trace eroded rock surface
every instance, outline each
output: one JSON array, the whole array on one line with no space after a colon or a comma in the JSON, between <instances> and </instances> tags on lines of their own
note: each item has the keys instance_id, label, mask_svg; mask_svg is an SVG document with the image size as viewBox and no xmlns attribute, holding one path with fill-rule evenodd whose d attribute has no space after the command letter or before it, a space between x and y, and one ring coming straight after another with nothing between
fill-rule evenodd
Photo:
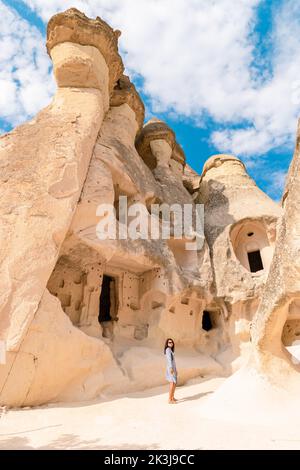
<instances>
[{"instance_id":1,"label":"eroded rock surface","mask_svg":"<svg viewBox=\"0 0 300 470\"><path fill-rule=\"evenodd\" d=\"M185 155L172 129L165 123L155 118L144 124L144 105L135 87L123 73L124 68L117 44L119 34L98 17L93 21L75 8L51 17L47 32L47 46L58 88L52 102L31 121L2 136L0 140L1 191L0 268L0 339L6 342L8 360L0 368L0 403L9 406L37 405L49 402L79 400L140 389L164 383L165 362L162 350L165 339L172 336L176 344L181 383L200 375L231 373L250 357L251 370L268 375L276 362L278 381L281 373L298 380L298 373L281 341L290 346L300 333L299 306L299 182L299 141L289 175L283 209L265 195L248 175L242 161L231 155L216 155L207 160L201 176L187 165ZM163 204L191 207L191 231L180 238L176 236L176 216L170 217L170 237L139 237L135 239L125 236L134 219L136 207L140 207L144 218L139 231L148 234L154 217L160 229L166 220L152 209ZM102 239L99 231L110 219L119 236ZM204 206L204 232L198 233L194 228L199 208ZM125 199L129 210L124 220L121 205ZM255 316L254 324L250 343L250 326ZM108 217L110 207L114 209L112 219Z\"/></svg>"}]
</instances>

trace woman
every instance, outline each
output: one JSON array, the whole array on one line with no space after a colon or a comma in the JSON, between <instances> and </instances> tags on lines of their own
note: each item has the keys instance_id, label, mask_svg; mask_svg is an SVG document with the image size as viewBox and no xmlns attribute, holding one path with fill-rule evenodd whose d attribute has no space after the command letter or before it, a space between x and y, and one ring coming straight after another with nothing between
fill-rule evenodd
<instances>
[{"instance_id":1,"label":"woman","mask_svg":"<svg viewBox=\"0 0 300 470\"><path fill-rule=\"evenodd\" d=\"M177 372L175 360L175 356L174 352L175 348L174 341L170 338L168 338L165 343L164 352L166 356L167 364L166 378L170 385L169 390L169 404L173 404L177 402L177 401L174 397L175 390L177 382Z\"/></svg>"}]
</instances>

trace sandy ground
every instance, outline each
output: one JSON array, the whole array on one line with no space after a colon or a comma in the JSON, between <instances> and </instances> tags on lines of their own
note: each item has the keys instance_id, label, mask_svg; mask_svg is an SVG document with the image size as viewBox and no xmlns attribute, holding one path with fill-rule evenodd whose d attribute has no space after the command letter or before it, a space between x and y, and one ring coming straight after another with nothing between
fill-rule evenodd
<instances>
[{"instance_id":1,"label":"sandy ground","mask_svg":"<svg viewBox=\"0 0 300 470\"><path fill-rule=\"evenodd\" d=\"M0 449L155 449L300 449L300 426L293 423L286 427L281 426L252 425L222 420L212 420L201 417L201 407L213 391L217 389L224 380L223 378L211 378L200 382L194 381L177 389L177 398L181 400L175 405L168 405L167 400L167 386L119 397L110 400L84 403L53 405L30 409L3 411L0 420Z\"/></svg>"}]
</instances>

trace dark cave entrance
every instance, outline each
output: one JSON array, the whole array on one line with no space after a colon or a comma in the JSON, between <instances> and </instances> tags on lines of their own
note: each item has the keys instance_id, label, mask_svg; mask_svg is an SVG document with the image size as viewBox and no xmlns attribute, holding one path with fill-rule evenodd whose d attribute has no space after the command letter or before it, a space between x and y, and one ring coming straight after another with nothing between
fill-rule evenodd
<instances>
[{"instance_id":1,"label":"dark cave entrance","mask_svg":"<svg viewBox=\"0 0 300 470\"><path fill-rule=\"evenodd\" d=\"M247 252L250 269L251 272L256 272L264 269L260 252L259 250L255 250L257 251Z\"/></svg>"},{"instance_id":2,"label":"dark cave entrance","mask_svg":"<svg viewBox=\"0 0 300 470\"><path fill-rule=\"evenodd\" d=\"M112 302L111 295L111 291L113 288L114 280L111 276L105 275L103 277L99 306L99 313L98 317L99 323L103 322L110 321L112 320L111 311L111 306Z\"/></svg>"},{"instance_id":3,"label":"dark cave entrance","mask_svg":"<svg viewBox=\"0 0 300 470\"><path fill-rule=\"evenodd\" d=\"M99 301L99 311L98 320L102 328L102 336L108 338L113 338L113 321L116 320L116 279L108 275L103 275L102 285L101 290Z\"/></svg>"},{"instance_id":4,"label":"dark cave entrance","mask_svg":"<svg viewBox=\"0 0 300 470\"><path fill-rule=\"evenodd\" d=\"M211 317L211 313L208 311L204 310L203 312L202 319L202 329L206 331L210 331L214 327L213 322Z\"/></svg>"}]
</instances>

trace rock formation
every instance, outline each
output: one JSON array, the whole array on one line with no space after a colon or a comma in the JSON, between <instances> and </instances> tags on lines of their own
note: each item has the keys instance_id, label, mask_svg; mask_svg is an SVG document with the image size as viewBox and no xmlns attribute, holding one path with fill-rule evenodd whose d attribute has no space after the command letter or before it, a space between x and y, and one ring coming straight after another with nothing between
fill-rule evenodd
<instances>
[{"instance_id":1,"label":"rock formation","mask_svg":"<svg viewBox=\"0 0 300 470\"><path fill-rule=\"evenodd\" d=\"M249 358L242 368L227 380L207 403L202 411L212 419L221 413L225 419L233 419L244 422L281 423L287 427L291 420L296 420L300 418L300 374L299 359L291 354L293 350L293 344L299 344L300 302L300 227L299 209L300 199L299 193L300 173L300 133L298 124L298 130L295 153L288 173L286 185L282 201L283 213L278 222L275 248L267 279L261 293L259 306L251 326L251 345Z\"/></svg>"},{"instance_id":2,"label":"rock formation","mask_svg":"<svg viewBox=\"0 0 300 470\"><path fill-rule=\"evenodd\" d=\"M239 362L240 355L248 353L250 337L250 325L254 313L257 309L262 290L265 284L273 254L276 232L276 222L281 213L281 208L260 190L246 172L244 164L237 158L231 155L217 155L208 159L204 166L200 184L198 197L205 205L205 236L210 248L211 261L214 272L214 298L215 302L228 318L228 331L233 348Z\"/></svg>"},{"instance_id":3,"label":"rock formation","mask_svg":"<svg viewBox=\"0 0 300 470\"><path fill-rule=\"evenodd\" d=\"M49 402L88 399L101 395L126 392L164 383L164 360L162 349L166 337L173 337L180 353L177 358L181 382L200 375L229 373L246 361L250 350L250 326L264 291L253 332L254 357L258 368L277 357L272 348L281 344L281 331L290 308L285 334L290 345L297 335L298 322L293 324L299 288L296 246L292 234L297 228L290 215L297 206L297 160L292 164L283 218L277 235L276 225L283 210L259 190L239 159L230 155L215 155L206 162L201 177L186 164L184 153L170 127L155 118L144 124L144 106L134 86L124 74L117 43L119 32L112 30L102 19L91 20L74 8L50 18L47 33L47 45L58 87L52 103L29 122L0 138L1 190L0 214L3 221L1 231L0 340L5 341L7 352L6 363L0 366L0 404L11 406L37 405ZM186 206L190 208L190 231L179 238L176 211ZM153 224L161 230L169 222L169 237L147 236ZM199 207L205 204L204 233L195 230ZM128 229L134 225L137 208L141 217L136 225L140 234L137 238L128 237ZM165 206L176 206L166 220L164 214L152 210ZM109 225L117 236L102 237L102 230ZM272 296L273 282L281 282L278 296ZM286 270L292 265L293 280L287 281ZM281 362L292 369L283 349ZM277 320L276 307L285 311ZM125 213L122 205L125 200L129 211Z\"/></svg>"},{"instance_id":4,"label":"rock formation","mask_svg":"<svg viewBox=\"0 0 300 470\"><path fill-rule=\"evenodd\" d=\"M300 124L299 122L295 152L287 177L287 182L282 200L283 208L283 214L280 220L274 255L258 311L255 317L251 331L253 346L253 366L271 381L279 386L289 387L289 382L297 386L295 393L299 396L300 378L300 369L286 348L299 339L300 332L299 328L300 322L300 217L299 212L300 196L299 192L300 174Z\"/></svg>"},{"instance_id":5,"label":"rock formation","mask_svg":"<svg viewBox=\"0 0 300 470\"><path fill-rule=\"evenodd\" d=\"M79 375L90 373L94 369L102 370L112 357L106 345L97 343L72 327L70 321L63 312L59 300L49 294L46 287L75 212L86 176L98 133L109 106L109 91L123 69L122 62L117 49L117 34L101 20L89 20L77 10L70 10L63 14L54 16L48 26L48 51L53 61L58 88L52 103L38 114L34 120L1 137L1 175L2 179L1 210L2 223L1 238L1 339L6 341L7 352L7 364L0 370L1 403L17 405L28 403L42 403L52 399Z\"/></svg>"}]
</instances>

